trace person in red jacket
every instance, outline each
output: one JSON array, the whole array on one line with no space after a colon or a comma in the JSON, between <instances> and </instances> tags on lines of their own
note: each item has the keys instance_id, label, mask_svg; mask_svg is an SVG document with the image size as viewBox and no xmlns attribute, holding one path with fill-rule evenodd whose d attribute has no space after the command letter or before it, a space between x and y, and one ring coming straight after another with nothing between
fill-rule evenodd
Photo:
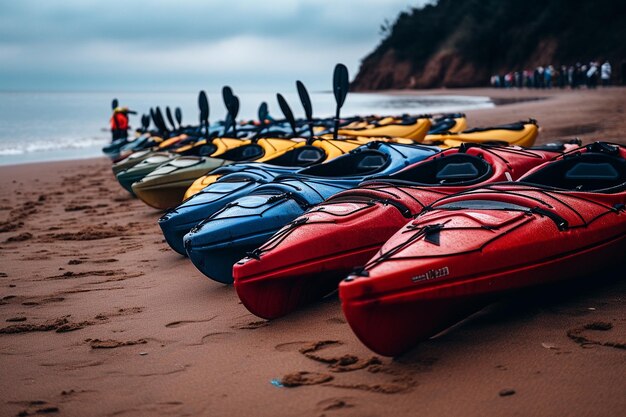
<instances>
[{"instance_id":1,"label":"person in red jacket","mask_svg":"<svg viewBox=\"0 0 626 417\"><path fill-rule=\"evenodd\" d=\"M128 114L135 114L136 112L129 110L128 107L117 107L113 109L113 114L110 120L111 129L112 135L112 140L114 141L121 138L128 138L129 121Z\"/></svg>"}]
</instances>

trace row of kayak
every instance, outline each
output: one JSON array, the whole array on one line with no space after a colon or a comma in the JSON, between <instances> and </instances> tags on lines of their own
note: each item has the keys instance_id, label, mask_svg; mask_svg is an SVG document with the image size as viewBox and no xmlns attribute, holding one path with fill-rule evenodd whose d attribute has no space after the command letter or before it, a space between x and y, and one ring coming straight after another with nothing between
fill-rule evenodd
<instances>
[{"instance_id":1,"label":"row of kayak","mask_svg":"<svg viewBox=\"0 0 626 417\"><path fill-rule=\"evenodd\" d=\"M209 141L216 151L207 156L180 156L175 153L158 150L145 150L134 153L113 165L113 170L118 180L123 187L149 205L158 209L168 209L176 206L216 180L215 173L207 174L217 168L244 162L264 163L276 167L281 167L280 172L292 172L303 168L326 163L369 142L378 141L403 144L425 143L442 148L456 146L465 142L484 143L494 143L496 137L502 144L520 144L524 146L531 146L537 136L538 128L534 120L493 127L472 129L456 133L443 133L426 135L426 131L418 137L408 138L402 137L370 136L359 130L359 136L342 135L337 139L330 137L315 137L308 140L304 138L261 138L257 139L215 138ZM463 126L467 122L463 115L445 115L439 119L441 124L452 120L455 126ZM416 119L424 126L432 126L430 118L425 117Z\"/></svg>"},{"instance_id":2,"label":"row of kayak","mask_svg":"<svg viewBox=\"0 0 626 417\"><path fill-rule=\"evenodd\" d=\"M359 338L375 352L394 356L477 310L499 293L523 287L567 278L621 261L626 247L626 148L602 142L583 147L564 145L565 152L472 144L439 151L428 147L374 141L328 163L294 173L277 176L261 164L253 164L225 175L158 221L171 248L188 255L196 267L211 279L226 283L232 282L243 304L255 315L269 319L281 317L339 289L345 316ZM353 175L362 169L366 176Z\"/></svg>"},{"instance_id":3,"label":"row of kayak","mask_svg":"<svg viewBox=\"0 0 626 417\"><path fill-rule=\"evenodd\" d=\"M113 165L120 183L152 207L170 208L158 221L170 248L187 257L207 278L233 285L244 306L257 316L275 320L339 290L344 315L360 341L379 354L394 356L461 320L505 292L534 285L568 279L622 262L626 243L626 147L602 141L584 146L575 141L530 148L538 133L535 121L467 131L463 115L448 115L440 118L416 117L353 119L343 125L335 118L330 133L306 138L206 138L206 142L221 149L222 153L193 158L145 150L147 158L133 154ZM448 127L463 127L462 132L436 133L409 138L367 135L367 130L388 127L385 120L410 120L432 128L444 120ZM247 149L260 149L253 158L237 159ZM467 143L446 143L451 137L474 140ZM289 126L298 124L285 111ZM158 157L170 158L160 162L149 159ZM349 129L359 133L348 136Z\"/></svg>"}]
</instances>

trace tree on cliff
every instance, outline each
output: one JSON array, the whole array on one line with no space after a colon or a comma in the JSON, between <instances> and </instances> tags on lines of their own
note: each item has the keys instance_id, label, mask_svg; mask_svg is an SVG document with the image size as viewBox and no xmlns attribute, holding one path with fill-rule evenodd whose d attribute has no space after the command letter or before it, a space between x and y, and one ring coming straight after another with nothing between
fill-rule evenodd
<instances>
[{"instance_id":1,"label":"tree on cliff","mask_svg":"<svg viewBox=\"0 0 626 417\"><path fill-rule=\"evenodd\" d=\"M567 64L595 59L609 59L617 64L626 57L626 1L614 0L440 0L436 3L402 12L393 23L384 25L382 31L385 37L374 51L363 60L358 74L353 83L354 90L368 90L396 88L460 87L486 85L492 73L515 70L547 64Z\"/></svg>"}]
</instances>

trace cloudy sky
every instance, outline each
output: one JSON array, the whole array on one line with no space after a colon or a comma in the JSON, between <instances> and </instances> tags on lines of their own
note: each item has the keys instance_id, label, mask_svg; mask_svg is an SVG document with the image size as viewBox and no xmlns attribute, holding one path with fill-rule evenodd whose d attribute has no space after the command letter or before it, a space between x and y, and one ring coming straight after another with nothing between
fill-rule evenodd
<instances>
[{"instance_id":1,"label":"cloudy sky","mask_svg":"<svg viewBox=\"0 0 626 417\"><path fill-rule=\"evenodd\" d=\"M300 78L313 89L329 89L333 66L337 62L346 63L352 78L358 69L359 61L381 41L379 28L386 18L392 22L400 11L424 4L427 0L187 0L171 1L149 0L16 0L3 2L0 17L0 90L141 91L196 91L201 88L213 90L228 82L239 90L259 91L293 85L294 79Z\"/></svg>"}]
</instances>

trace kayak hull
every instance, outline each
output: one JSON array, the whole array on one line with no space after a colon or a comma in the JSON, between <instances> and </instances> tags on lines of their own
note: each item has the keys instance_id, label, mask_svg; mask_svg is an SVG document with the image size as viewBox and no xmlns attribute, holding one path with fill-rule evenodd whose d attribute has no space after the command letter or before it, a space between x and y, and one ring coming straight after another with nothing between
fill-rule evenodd
<instances>
[{"instance_id":1,"label":"kayak hull","mask_svg":"<svg viewBox=\"0 0 626 417\"><path fill-rule=\"evenodd\" d=\"M134 183L139 181L160 166L177 158L167 153L161 153L157 154L154 154L130 168L122 171L115 175L121 186L131 194L135 195L132 186Z\"/></svg>"},{"instance_id":2,"label":"kayak hull","mask_svg":"<svg viewBox=\"0 0 626 417\"><path fill-rule=\"evenodd\" d=\"M607 260L614 259L617 266L626 248L626 237L622 236L608 242L571 254L545 260L540 262L519 266L490 274L462 277L452 282L409 292L378 294L356 298L344 296L351 282L345 282L340 285L340 296L342 300L342 310L350 326L359 339L369 348L375 352L385 356L396 356L403 353L422 341L431 337L483 307L491 300L512 290L593 274L598 265L608 266Z\"/></svg>"},{"instance_id":3,"label":"kayak hull","mask_svg":"<svg viewBox=\"0 0 626 417\"><path fill-rule=\"evenodd\" d=\"M408 124L393 123L385 125L365 128L361 129L339 129L339 134L349 136L372 137L395 137L411 139L418 142L424 139L428 132L431 126L430 118L417 118L414 123Z\"/></svg>"},{"instance_id":4,"label":"kayak hull","mask_svg":"<svg viewBox=\"0 0 626 417\"><path fill-rule=\"evenodd\" d=\"M181 157L169 163L164 164L133 184L132 188L135 195L148 205L156 209L165 210L179 205L183 200L185 192L195 180L209 171L230 162L219 158L185 157ZM191 166L173 166L183 161L190 161Z\"/></svg>"},{"instance_id":5,"label":"kayak hull","mask_svg":"<svg viewBox=\"0 0 626 417\"><path fill-rule=\"evenodd\" d=\"M505 145L525 147L531 147L534 143L537 137L539 129L534 120L524 122L520 122L509 125L505 128L500 127L471 129L466 131L458 132L449 132L440 134L426 135L423 143L436 144L445 148L460 146L463 143L481 143L485 144L494 143Z\"/></svg>"},{"instance_id":6,"label":"kayak hull","mask_svg":"<svg viewBox=\"0 0 626 417\"><path fill-rule=\"evenodd\" d=\"M336 290L339 283L352 269L355 264L364 263L374 255L379 246L375 245L370 247L360 248L332 257L311 260L310 262L297 264L257 276L247 276L241 279L241 268L249 259L239 261L233 268L234 286L243 305L252 313L259 317L266 319L276 319L314 302L318 301Z\"/></svg>"},{"instance_id":7,"label":"kayak hull","mask_svg":"<svg viewBox=\"0 0 626 417\"><path fill-rule=\"evenodd\" d=\"M394 234L364 266L347 277L338 287L345 317L361 341L377 353L392 356L398 355L463 317L463 311L511 291L585 276L592 280L595 273L624 264L626 249L626 147L603 143L596 143L566 153L529 171L516 182L500 182L471 189L440 199Z\"/></svg>"},{"instance_id":8,"label":"kayak hull","mask_svg":"<svg viewBox=\"0 0 626 417\"><path fill-rule=\"evenodd\" d=\"M177 252L186 256L186 251L183 240L184 236L195 226L221 209L229 203L252 192L260 185L269 181L285 170L259 169L251 168L245 173L235 172L224 176L219 182L212 184L205 189L186 200L181 204L168 212L158 220L159 225L169 245ZM228 167L217 169L219 171Z\"/></svg>"}]
</instances>

